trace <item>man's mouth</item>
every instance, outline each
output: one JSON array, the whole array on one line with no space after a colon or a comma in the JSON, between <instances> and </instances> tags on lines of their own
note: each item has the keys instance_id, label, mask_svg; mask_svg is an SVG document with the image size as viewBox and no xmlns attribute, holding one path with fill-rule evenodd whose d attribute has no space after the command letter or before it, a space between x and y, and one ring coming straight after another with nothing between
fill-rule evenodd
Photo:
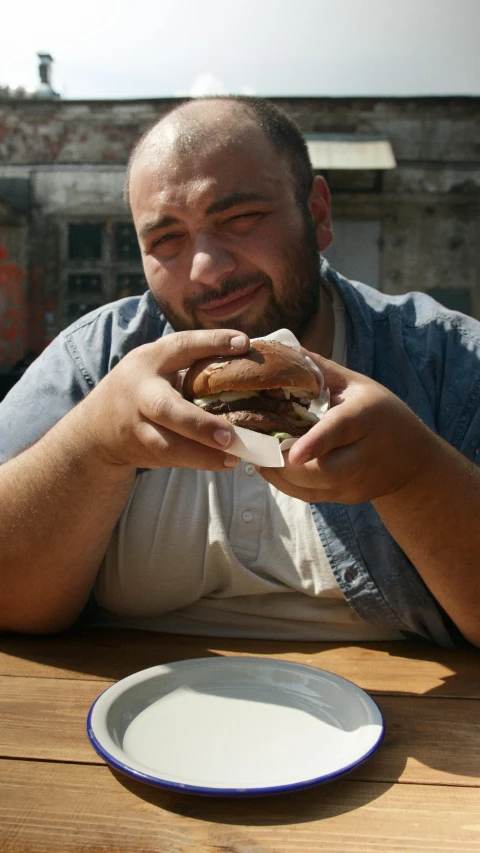
<instances>
[{"instance_id":1,"label":"man's mouth","mask_svg":"<svg viewBox=\"0 0 480 853\"><path fill-rule=\"evenodd\" d=\"M219 299L207 302L199 306L197 310L213 320L222 320L233 317L240 313L253 302L259 292L264 286L263 281L241 289Z\"/></svg>"}]
</instances>

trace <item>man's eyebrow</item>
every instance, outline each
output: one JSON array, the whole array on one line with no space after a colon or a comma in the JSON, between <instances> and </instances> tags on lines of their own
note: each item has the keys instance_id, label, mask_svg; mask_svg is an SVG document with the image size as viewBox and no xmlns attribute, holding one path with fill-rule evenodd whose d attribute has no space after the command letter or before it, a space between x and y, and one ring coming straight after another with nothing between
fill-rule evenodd
<instances>
[{"instance_id":1,"label":"man's eyebrow","mask_svg":"<svg viewBox=\"0 0 480 853\"><path fill-rule=\"evenodd\" d=\"M171 216L167 216L159 217L158 219L147 222L139 229L139 239L145 239L154 231L176 224L179 220Z\"/></svg>"},{"instance_id":2,"label":"man's eyebrow","mask_svg":"<svg viewBox=\"0 0 480 853\"><path fill-rule=\"evenodd\" d=\"M223 212L232 207L239 205L243 203L264 201L263 202L270 200L266 196L256 193L247 193L237 192L218 200L208 207L206 213L209 214L214 214Z\"/></svg>"},{"instance_id":3,"label":"man's eyebrow","mask_svg":"<svg viewBox=\"0 0 480 853\"><path fill-rule=\"evenodd\" d=\"M269 200L267 196L262 195L258 193L247 193L237 192L216 201L209 206L206 211L207 215L210 215L223 212L231 208L244 203L255 202L265 202ZM177 224L180 220L170 215L166 215L145 223L139 230L139 238L144 240L153 232Z\"/></svg>"}]
</instances>

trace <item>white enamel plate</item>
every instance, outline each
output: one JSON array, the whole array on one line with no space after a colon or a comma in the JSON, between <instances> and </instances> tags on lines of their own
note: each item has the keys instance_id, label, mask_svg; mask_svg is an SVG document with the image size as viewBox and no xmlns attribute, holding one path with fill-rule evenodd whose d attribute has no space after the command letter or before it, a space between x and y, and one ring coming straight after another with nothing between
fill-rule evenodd
<instances>
[{"instance_id":1,"label":"white enamel plate","mask_svg":"<svg viewBox=\"0 0 480 853\"><path fill-rule=\"evenodd\" d=\"M350 681L328 672L304 665L274 659L249 657L213 657L181 661L154 667L135 673L116 683L99 696L90 709L87 722L87 732L93 748L113 768L141 781L172 790L215 796L238 796L279 793L328 781L351 770L371 756L382 740L384 728L381 712L371 697Z\"/></svg>"}]
</instances>

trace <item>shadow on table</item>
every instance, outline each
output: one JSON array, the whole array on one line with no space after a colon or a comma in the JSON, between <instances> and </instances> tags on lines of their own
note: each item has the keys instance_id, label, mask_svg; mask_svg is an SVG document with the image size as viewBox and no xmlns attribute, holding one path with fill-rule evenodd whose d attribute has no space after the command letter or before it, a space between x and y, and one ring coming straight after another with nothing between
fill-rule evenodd
<instances>
[{"instance_id":1,"label":"shadow on table","mask_svg":"<svg viewBox=\"0 0 480 853\"><path fill-rule=\"evenodd\" d=\"M49 676L45 668L52 668L52 675L58 677L62 671L75 678L75 672L84 677L104 681L117 681L136 671L182 659L217 656L210 649L212 643L210 639L170 635L141 630L108 628L75 628L56 635L24 635L12 634L0 635L0 653L30 661L39 665L43 670L37 674ZM218 646L223 648L223 640L218 640ZM34 668L29 674L36 675ZM239 640L238 649L243 648Z\"/></svg>"},{"instance_id":2,"label":"shadow on table","mask_svg":"<svg viewBox=\"0 0 480 853\"><path fill-rule=\"evenodd\" d=\"M156 807L189 818L217 823L247 826L280 826L320 820L351 812L374 802L394 785L395 781L380 784L363 782L355 785L353 776L346 776L336 781L289 793L265 796L233 797L228 798L192 795L170 792L138 782L115 771L110 770L120 784L136 796Z\"/></svg>"},{"instance_id":3,"label":"shadow on table","mask_svg":"<svg viewBox=\"0 0 480 853\"><path fill-rule=\"evenodd\" d=\"M479 655L477 650L444 650L425 643L361 643L349 644L327 643L296 643L190 637L111 629L75 630L53 637L29 637L6 635L0 638L0 652L28 661L29 675L55 676L64 677L99 680L99 693L108 685L101 682L118 680L133 672L152 666L186 658L214 657L218 654L259 654L264 657L293 653L303 656L312 656L320 651L337 650L343 645L354 645L360 674L373 646L384 655L407 660L414 664L404 670L419 673L428 662L439 665L425 692L414 691L406 678L403 690L368 689L379 705L386 719L386 738L378 751L362 766L337 781L293 793L269 797L218 799L165 791L136 781L112 771L121 784L137 796L164 809L205 820L246 823L297 823L348 812L372 802L403 777L407 761L413 758L418 765L461 777L480 778L480 743L477 719L480 698ZM396 696L402 696L403 702L396 701Z\"/></svg>"},{"instance_id":4,"label":"shadow on table","mask_svg":"<svg viewBox=\"0 0 480 853\"><path fill-rule=\"evenodd\" d=\"M368 669L368 657L372 648L386 656L417 662L420 670L423 664L439 664L444 668L436 673L436 686L420 693L417 689L411 689L406 679L401 691L391 689L387 682L383 688L377 676L375 689L364 682L362 687L376 696L398 693L446 698L451 697L480 698L480 651L471 647L463 650L443 649L426 642L389 642L355 643L279 641L188 636L130 629L104 628L74 628L59 635L36 635L0 634L0 654L32 662L27 675L49 676L48 668L52 668L52 676L61 677L62 670L69 677L80 677L105 681L116 681L142 669L188 658L214 657L220 654L257 655L264 657L293 654L306 661L319 652L328 653L346 647L354 647L359 678L362 670Z\"/></svg>"}]
</instances>

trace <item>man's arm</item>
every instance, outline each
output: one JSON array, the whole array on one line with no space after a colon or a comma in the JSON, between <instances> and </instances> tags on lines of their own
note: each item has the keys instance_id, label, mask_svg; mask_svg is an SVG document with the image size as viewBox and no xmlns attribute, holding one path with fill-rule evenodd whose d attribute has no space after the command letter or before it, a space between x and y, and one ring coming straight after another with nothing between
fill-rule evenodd
<instances>
[{"instance_id":1,"label":"man's arm","mask_svg":"<svg viewBox=\"0 0 480 853\"><path fill-rule=\"evenodd\" d=\"M50 632L68 627L80 613L88 598L109 539L133 484L136 470L130 466L113 465L100 458L83 445L80 404L33 446L0 467L0 504L2 508L2 523L0 531L0 629L33 632Z\"/></svg>"},{"instance_id":2,"label":"man's arm","mask_svg":"<svg viewBox=\"0 0 480 853\"><path fill-rule=\"evenodd\" d=\"M66 415L37 443L0 467L0 505L3 509L0 530L0 631L48 632L60 630L71 625L86 603L110 537L131 490L137 468L178 467L219 470L234 466L238 460L224 452L233 439L233 428L195 406L185 401L175 389L179 371L205 356L245 351L248 347L248 337L228 330L192 332L169 336L131 352L109 373L87 397Z\"/></svg>"},{"instance_id":3,"label":"man's arm","mask_svg":"<svg viewBox=\"0 0 480 853\"><path fill-rule=\"evenodd\" d=\"M261 469L262 475L275 486L290 495L309 502L330 501L349 504L371 501L394 539L410 559L435 597L465 637L476 646L480 645L480 469L428 428L401 400L373 380L312 355L323 372L331 393L332 407L325 417L293 446L285 457L285 469Z\"/></svg>"}]
</instances>

